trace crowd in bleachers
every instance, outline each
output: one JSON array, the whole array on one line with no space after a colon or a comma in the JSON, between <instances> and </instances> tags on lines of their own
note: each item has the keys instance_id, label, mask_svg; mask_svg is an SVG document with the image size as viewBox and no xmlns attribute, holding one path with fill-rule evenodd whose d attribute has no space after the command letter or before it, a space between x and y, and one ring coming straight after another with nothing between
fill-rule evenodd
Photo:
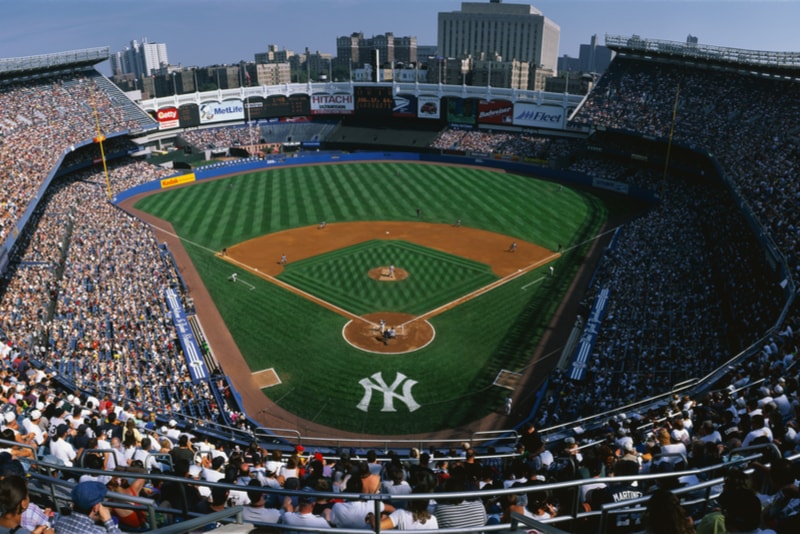
<instances>
[{"instance_id":1,"label":"crowd in bleachers","mask_svg":"<svg viewBox=\"0 0 800 534\"><path fill-rule=\"evenodd\" d=\"M497 132L489 130L473 130L448 127L441 131L431 145L433 148L456 151L499 154L546 160L561 157L571 152L574 148L576 142L564 139L534 136L530 134L515 132Z\"/></svg>"},{"instance_id":2,"label":"crowd in bleachers","mask_svg":"<svg viewBox=\"0 0 800 534\"><path fill-rule=\"evenodd\" d=\"M99 124L100 131L108 134L127 130L136 124L119 112L104 91L98 90L91 78L77 76L66 79L43 79L22 84L9 84L0 86L0 167L4 176L2 192L0 196L0 240L4 239L38 193L43 182L53 170L61 154L71 146L96 137Z\"/></svg>"},{"instance_id":3,"label":"crowd in bleachers","mask_svg":"<svg viewBox=\"0 0 800 534\"><path fill-rule=\"evenodd\" d=\"M798 147L797 105L800 88L796 82L719 70L695 69L682 65L672 65L646 61L623 60L614 62L603 76L575 119L578 123L597 123L665 138L669 136L676 93L680 88L673 138L675 142L681 142L710 152L749 202L752 209L786 256L795 272L800 268L797 233L798 221L794 207L800 186L795 178Z\"/></svg>"},{"instance_id":4,"label":"crowd in bleachers","mask_svg":"<svg viewBox=\"0 0 800 534\"><path fill-rule=\"evenodd\" d=\"M238 126L227 126L189 130L182 133L181 136L185 143L194 147L199 150L263 144L282 144L288 142L298 143L302 141L311 141L320 142L336 126L336 122L324 121L304 121L288 122L262 123Z\"/></svg>"},{"instance_id":5,"label":"crowd in bleachers","mask_svg":"<svg viewBox=\"0 0 800 534\"><path fill-rule=\"evenodd\" d=\"M107 202L106 184L102 172L95 169L79 173L54 184L31 232L28 243L13 266L13 274L0 302L3 312L1 327L18 343L30 348L33 354L81 390L133 403L147 412L184 412L192 405L204 407L196 415L214 420L220 416L204 384L192 385L167 308L163 292L168 287L177 285L175 268L163 257L150 228ZM109 172L114 191L153 179L167 172L142 162L110 167ZM141 377L140 381L129 381L130 376Z\"/></svg>"},{"instance_id":6,"label":"crowd in bleachers","mask_svg":"<svg viewBox=\"0 0 800 534\"><path fill-rule=\"evenodd\" d=\"M229 126L227 127L220 127L200 129L196 129L183 132L181 136L187 143L201 150L219 148L229 148L233 146L244 146L258 144L260 139L260 135L257 127L253 126Z\"/></svg>"}]
</instances>

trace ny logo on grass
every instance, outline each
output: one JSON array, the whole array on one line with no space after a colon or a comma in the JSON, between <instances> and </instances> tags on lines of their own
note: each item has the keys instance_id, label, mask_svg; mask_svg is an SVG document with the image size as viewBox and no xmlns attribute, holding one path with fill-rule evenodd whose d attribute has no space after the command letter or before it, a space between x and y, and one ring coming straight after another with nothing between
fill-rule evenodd
<instances>
[{"instance_id":1,"label":"ny logo on grass","mask_svg":"<svg viewBox=\"0 0 800 534\"><path fill-rule=\"evenodd\" d=\"M405 403L411 413L421 407L414 399L411 393L411 389L418 382L398 372L393 383L389 387L384 380L381 372L376 372L370 377L361 379L359 382L364 388L365 392L363 398L357 406L360 410L367 412L371 401L373 390L383 393L383 403L382 412L395 412L394 403L395 398ZM402 385L402 395L395 391Z\"/></svg>"}]
</instances>

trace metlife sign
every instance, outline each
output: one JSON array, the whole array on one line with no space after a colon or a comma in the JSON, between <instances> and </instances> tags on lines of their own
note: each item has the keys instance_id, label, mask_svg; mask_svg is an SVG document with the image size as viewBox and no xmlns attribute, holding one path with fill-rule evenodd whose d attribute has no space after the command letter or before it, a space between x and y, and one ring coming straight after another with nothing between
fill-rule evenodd
<instances>
[{"instance_id":1,"label":"metlife sign","mask_svg":"<svg viewBox=\"0 0 800 534\"><path fill-rule=\"evenodd\" d=\"M564 129L565 123L566 112L564 108L553 106L545 106L528 103L515 103L513 113L513 124L516 126L539 128L560 129Z\"/></svg>"},{"instance_id":2,"label":"metlife sign","mask_svg":"<svg viewBox=\"0 0 800 534\"><path fill-rule=\"evenodd\" d=\"M222 102L206 102L201 104L199 109L200 117L200 122L203 124L239 120L244 120L244 107L241 100L227 100Z\"/></svg>"}]
</instances>

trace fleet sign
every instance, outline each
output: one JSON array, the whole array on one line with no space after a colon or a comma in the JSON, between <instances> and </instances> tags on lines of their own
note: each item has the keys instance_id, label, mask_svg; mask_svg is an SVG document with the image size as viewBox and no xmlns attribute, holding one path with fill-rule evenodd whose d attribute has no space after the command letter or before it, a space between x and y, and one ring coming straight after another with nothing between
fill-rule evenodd
<instances>
[{"instance_id":1,"label":"fleet sign","mask_svg":"<svg viewBox=\"0 0 800 534\"><path fill-rule=\"evenodd\" d=\"M563 129L565 125L566 109L554 106L545 106L529 103L514 103L513 116L513 124L519 126L537 128Z\"/></svg>"}]
</instances>

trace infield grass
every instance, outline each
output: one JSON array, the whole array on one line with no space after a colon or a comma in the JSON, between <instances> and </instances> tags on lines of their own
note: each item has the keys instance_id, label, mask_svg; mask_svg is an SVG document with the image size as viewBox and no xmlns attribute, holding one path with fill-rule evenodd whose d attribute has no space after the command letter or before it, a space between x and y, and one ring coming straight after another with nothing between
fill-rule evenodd
<instances>
[{"instance_id":1,"label":"infield grass","mask_svg":"<svg viewBox=\"0 0 800 534\"><path fill-rule=\"evenodd\" d=\"M425 433L445 428L480 430L471 423L491 411L501 411L507 390L491 385L500 368L523 372L578 269L591 242L607 218L609 205L595 195L527 177L466 167L382 162L289 167L241 175L168 191L141 199L136 207L173 223L252 371L274 367L283 384L263 390L273 401L301 418L352 432L375 434ZM428 346L411 354L378 356L348 346L341 337L345 318L245 271L239 275L256 289L227 282L231 265L215 257L212 252L264 234L326 221L416 220L416 208L422 209L424 221L451 223L461 218L462 224L518 237L555 251L560 242L565 252L554 264L558 276L550 277L544 266L431 319L437 338ZM395 399L393 412L382 412L383 395L374 391L367 412L357 409L366 391L358 382L377 373L390 385L399 372L417 383L410 390L420 407L413 412L402 402ZM313 275L288 268L282 276L299 284L312 283ZM331 292L353 294L345 279L323 281ZM370 295L352 297L358 310L373 311ZM543 364L548 370L558 358L558 354L547 356ZM472 264L464 274L481 278L478 267ZM313 258L306 267L313 270Z\"/></svg>"},{"instance_id":2,"label":"infield grass","mask_svg":"<svg viewBox=\"0 0 800 534\"><path fill-rule=\"evenodd\" d=\"M278 278L357 315L384 310L420 315L491 283L497 279L488 265L402 241L374 240L329 253L291 263ZM414 274L401 284L380 282L369 278L368 272L371 267L396 263Z\"/></svg>"}]
</instances>

